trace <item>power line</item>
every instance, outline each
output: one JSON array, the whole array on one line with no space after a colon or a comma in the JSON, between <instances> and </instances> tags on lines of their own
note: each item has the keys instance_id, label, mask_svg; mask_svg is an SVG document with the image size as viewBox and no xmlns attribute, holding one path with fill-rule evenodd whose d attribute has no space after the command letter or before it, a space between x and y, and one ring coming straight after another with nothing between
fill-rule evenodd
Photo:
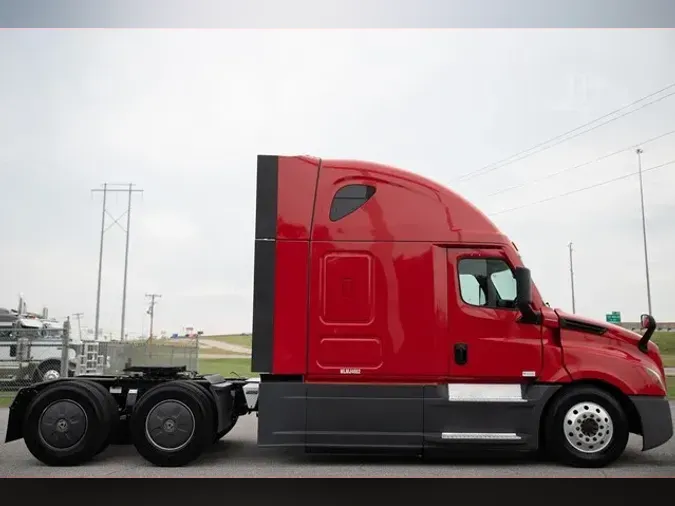
<instances>
[{"instance_id":1,"label":"power line","mask_svg":"<svg viewBox=\"0 0 675 506\"><path fill-rule=\"evenodd\" d=\"M675 91L669 94L662 96L635 109L624 113L592 127L560 140L531 153L519 157L501 164L495 166L481 172L468 175L463 181L466 181L474 177L478 177L489 173L529 157L535 154L540 153L565 142L573 139L590 132L640 110L662 100L671 96L675 95ZM542 144L546 144L551 141L548 141L535 147L541 146ZM525 152L529 151L533 148Z\"/></svg>"},{"instance_id":2,"label":"power line","mask_svg":"<svg viewBox=\"0 0 675 506\"><path fill-rule=\"evenodd\" d=\"M518 210L550 201L584 191L614 183L632 176L640 174L638 170L615 178L591 185L573 190L537 201L519 206L488 214L490 216L494 216ZM642 170L643 174L650 171L656 170L675 163L675 159L668 162Z\"/></svg>"},{"instance_id":3,"label":"power line","mask_svg":"<svg viewBox=\"0 0 675 506\"><path fill-rule=\"evenodd\" d=\"M668 132L641 142L599 157L595 159L570 167L565 168L559 171L549 174L538 179L530 180L524 183L502 189L488 195L490 197L504 193L546 180L567 172L573 170L590 165L624 152L631 151L638 147L638 146L647 144L668 136L674 134L675 134L675 130L673 130Z\"/></svg>"},{"instance_id":4,"label":"power line","mask_svg":"<svg viewBox=\"0 0 675 506\"><path fill-rule=\"evenodd\" d=\"M466 181L512 164L535 154L542 152L562 143L599 128L669 97L675 95L675 91L661 97L655 99L635 109L626 112L616 117L610 119L600 124L582 131L578 131L622 111L663 92L671 88L675 87L675 82L667 87L643 97L633 102L607 114L564 133L542 142L528 149L521 151L501 160L497 161L458 177L456 181ZM571 137L566 137L574 132L579 132ZM544 148L536 151L533 151L540 147ZM548 146L545 145L555 142Z\"/></svg>"}]
</instances>

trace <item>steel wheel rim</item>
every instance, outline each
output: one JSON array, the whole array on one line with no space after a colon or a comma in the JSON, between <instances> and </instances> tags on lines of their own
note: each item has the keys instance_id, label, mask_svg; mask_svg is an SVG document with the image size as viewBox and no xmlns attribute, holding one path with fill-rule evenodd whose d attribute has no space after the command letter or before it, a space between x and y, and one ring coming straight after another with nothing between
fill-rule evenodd
<instances>
[{"instance_id":1,"label":"steel wheel rim","mask_svg":"<svg viewBox=\"0 0 675 506\"><path fill-rule=\"evenodd\" d=\"M52 369L48 369L43 375L43 380L48 381L54 380L60 378L60 371L59 371Z\"/></svg>"},{"instance_id":2,"label":"steel wheel rim","mask_svg":"<svg viewBox=\"0 0 675 506\"><path fill-rule=\"evenodd\" d=\"M64 451L74 447L81 441L87 432L88 424L88 420L87 415L83 407L78 403L72 400L66 399L62 399L50 403L43 411L38 421L38 435L42 443L46 446L55 451Z\"/></svg>"},{"instance_id":3,"label":"steel wheel rim","mask_svg":"<svg viewBox=\"0 0 675 506\"><path fill-rule=\"evenodd\" d=\"M146 417L145 424L145 432L147 440L157 449L167 452L177 452L189 444L193 437L196 423L194 414L190 408L182 402L174 399L168 399L157 403L150 411Z\"/></svg>"},{"instance_id":4,"label":"steel wheel rim","mask_svg":"<svg viewBox=\"0 0 675 506\"><path fill-rule=\"evenodd\" d=\"M591 402L581 402L569 409L564 418L563 429L568 443L578 451L588 454L592 454L600 452L607 448L612 440L614 433L613 421L607 410L597 403Z\"/></svg>"}]
</instances>

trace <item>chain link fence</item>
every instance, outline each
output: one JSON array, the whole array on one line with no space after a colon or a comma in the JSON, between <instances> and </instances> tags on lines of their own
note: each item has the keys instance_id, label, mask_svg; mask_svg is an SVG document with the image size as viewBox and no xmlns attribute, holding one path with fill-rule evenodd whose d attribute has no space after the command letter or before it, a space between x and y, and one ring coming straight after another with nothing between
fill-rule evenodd
<instances>
[{"instance_id":1,"label":"chain link fence","mask_svg":"<svg viewBox=\"0 0 675 506\"><path fill-rule=\"evenodd\" d=\"M187 370L198 371L199 351L199 339L158 339L130 341L104 341L82 340L71 334L69 321L57 328L47 328L37 323L32 326L24 320L11 325L0 327L0 397L13 396L18 389L35 383L66 376L87 375L113 375L123 373L124 369L131 366L185 366Z\"/></svg>"}]
</instances>

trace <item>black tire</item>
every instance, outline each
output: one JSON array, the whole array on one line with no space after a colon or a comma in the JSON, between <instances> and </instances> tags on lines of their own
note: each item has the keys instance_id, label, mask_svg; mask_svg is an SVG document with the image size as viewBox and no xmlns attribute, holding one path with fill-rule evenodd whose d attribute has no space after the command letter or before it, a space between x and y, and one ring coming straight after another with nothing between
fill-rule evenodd
<instances>
[{"instance_id":1,"label":"black tire","mask_svg":"<svg viewBox=\"0 0 675 506\"><path fill-rule=\"evenodd\" d=\"M139 399L134 408L130 423L130 432L132 441L140 455L153 464L162 467L176 467L183 466L195 460L212 440L214 432L214 409L205 391L200 387L185 381L172 381L154 387ZM162 412L163 407L166 411Z\"/></svg>"},{"instance_id":2,"label":"black tire","mask_svg":"<svg viewBox=\"0 0 675 506\"><path fill-rule=\"evenodd\" d=\"M561 463L574 467L597 468L609 465L621 456L627 445L629 434L629 426L627 417L619 402L610 394L603 390L592 386L580 386L570 388L554 399L545 421L544 434L545 451L548 455Z\"/></svg>"},{"instance_id":3,"label":"black tire","mask_svg":"<svg viewBox=\"0 0 675 506\"><path fill-rule=\"evenodd\" d=\"M91 386L97 394L105 410L106 415L105 424L108 431L108 434L101 446L96 453L97 454L102 452L113 442L117 435L120 420L119 405L111 393L102 385L93 381L85 379L78 379L78 382L81 382Z\"/></svg>"},{"instance_id":4,"label":"black tire","mask_svg":"<svg viewBox=\"0 0 675 506\"><path fill-rule=\"evenodd\" d=\"M33 374L33 382L36 383L58 379L61 377L61 365L60 361L52 360L47 362L39 364ZM58 373L54 378L53 372Z\"/></svg>"},{"instance_id":5,"label":"black tire","mask_svg":"<svg viewBox=\"0 0 675 506\"><path fill-rule=\"evenodd\" d=\"M214 442L214 443L220 440L221 439L231 431L235 426L238 420L238 417L234 417L230 424L224 429L215 435Z\"/></svg>"},{"instance_id":6,"label":"black tire","mask_svg":"<svg viewBox=\"0 0 675 506\"><path fill-rule=\"evenodd\" d=\"M60 381L49 386L35 396L27 408L23 426L23 438L28 449L34 457L49 466L69 466L78 465L88 461L94 457L108 435L105 409L100 399L89 385L73 381Z\"/></svg>"}]
</instances>

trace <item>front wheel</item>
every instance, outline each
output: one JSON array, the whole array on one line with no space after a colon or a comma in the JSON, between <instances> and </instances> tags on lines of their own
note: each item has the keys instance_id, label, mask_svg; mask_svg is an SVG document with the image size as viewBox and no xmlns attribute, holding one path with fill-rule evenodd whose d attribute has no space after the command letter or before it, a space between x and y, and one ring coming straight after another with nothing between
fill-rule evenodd
<instances>
[{"instance_id":1,"label":"front wheel","mask_svg":"<svg viewBox=\"0 0 675 506\"><path fill-rule=\"evenodd\" d=\"M34 383L37 383L45 381L50 381L58 379L61 377L61 363L57 361L51 361L40 364L36 369L33 378Z\"/></svg>"},{"instance_id":2,"label":"front wheel","mask_svg":"<svg viewBox=\"0 0 675 506\"><path fill-rule=\"evenodd\" d=\"M544 441L546 452L560 462L575 467L603 467L613 462L621 456L627 445L629 434L629 426L626 414L619 403L613 396L598 388L590 386L570 388L554 401L545 421Z\"/></svg>"}]
</instances>

